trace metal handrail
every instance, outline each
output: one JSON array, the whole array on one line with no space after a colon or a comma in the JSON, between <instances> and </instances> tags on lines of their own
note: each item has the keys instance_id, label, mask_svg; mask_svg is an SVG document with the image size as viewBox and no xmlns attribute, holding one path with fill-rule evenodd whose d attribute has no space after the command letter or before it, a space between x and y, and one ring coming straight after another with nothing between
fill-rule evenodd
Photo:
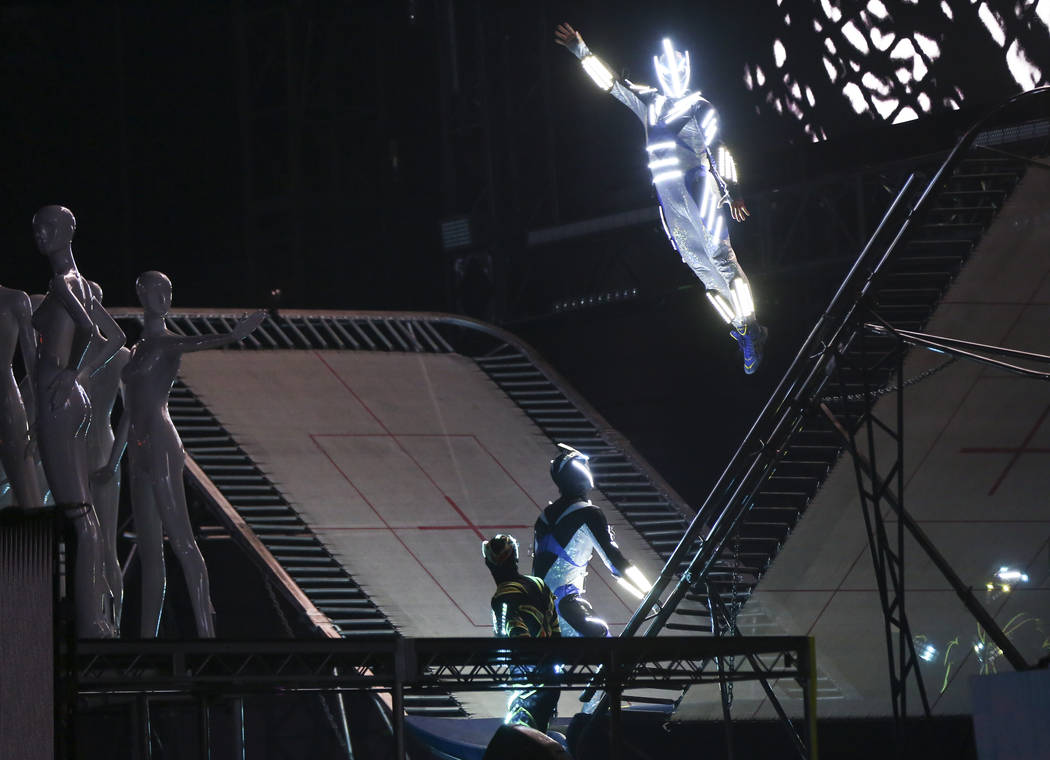
<instances>
[{"instance_id":1,"label":"metal handrail","mask_svg":"<svg viewBox=\"0 0 1050 760\"><path fill-rule=\"evenodd\" d=\"M466 316L440 312L412 312L353 310L281 309L278 315L286 320L320 317L390 324L419 322L434 328L456 329L486 336L518 351L593 425L603 439L619 450L632 465L645 476L659 493L685 522L694 516L693 508L632 444L629 440L618 431L556 370L529 344L514 334L492 324ZM177 308L170 311L169 318L214 318L237 319L245 313L244 309L209 308ZM121 307L108 310L115 318L142 321L142 309ZM485 358L464 353L454 339L446 335L438 335L446 345L439 347L443 350L454 350L475 359ZM426 352L427 348L421 345L414 350Z\"/></svg>"},{"instance_id":2,"label":"metal handrail","mask_svg":"<svg viewBox=\"0 0 1050 760\"><path fill-rule=\"evenodd\" d=\"M950 176L983 128L1020 101L1031 101L1050 92L1050 87L1042 87L1010 98L977 121L957 143L913 204L905 203L915 181L915 174L908 178L756 420L665 565L661 575L624 628L621 636L634 636L645 621L651 621L643 635L657 635L691 585L705 576L769 472L777 462L790 436L808 412L827 380L827 372L835 359L847 346L858 328L852 319L916 218L926 213L942 180ZM670 596L660 604L661 598L698 538L703 542ZM899 225L886 247L875 246L894 222ZM654 607L659 609L653 617L648 616Z\"/></svg>"}]
</instances>

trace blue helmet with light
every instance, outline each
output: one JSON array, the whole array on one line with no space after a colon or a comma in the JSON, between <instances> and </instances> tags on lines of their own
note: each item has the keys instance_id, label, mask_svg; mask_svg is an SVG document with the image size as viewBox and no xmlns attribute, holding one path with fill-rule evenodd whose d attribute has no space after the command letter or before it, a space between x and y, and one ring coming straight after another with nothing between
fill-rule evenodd
<instances>
[{"instance_id":1,"label":"blue helmet with light","mask_svg":"<svg viewBox=\"0 0 1050 760\"><path fill-rule=\"evenodd\" d=\"M550 472L552 479L562 494L567 496L584 495L594 487L594 479L588 463L589 457L569 445L559 443L558 447L563 451L551 463Z\"/></svg>"}]
</instances>

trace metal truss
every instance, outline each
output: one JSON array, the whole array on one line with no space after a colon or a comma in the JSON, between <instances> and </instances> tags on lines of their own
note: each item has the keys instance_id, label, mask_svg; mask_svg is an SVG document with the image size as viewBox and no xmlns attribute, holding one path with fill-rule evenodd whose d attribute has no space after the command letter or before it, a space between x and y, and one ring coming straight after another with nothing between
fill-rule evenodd
<instances>
[{"instance_id":1,"label":"metal truss","mask_svg":"<svg viewBox=\"0 0 1050 760\"><path fill-rule=\"evenodd\" d=\"M814 676L810 639L806 637L662 637L650 639L564 639L425 638L415 639L379 637L373 639L255 642L229 641L130 642L112 641L80 641L76 651L76 689L81 696L93 695L207 692L232 696L271 691L383 691L400 687L479 691L503 690L521 684L579 689L595 681L604 686L677 689L690 684L719 682L715 659L743 656L752 667L724 674L731 681L792 677L810 689ZM554 672L550 677L527 675L524 669Z\"/></svg>"},{"instance_id":2,"label":"metal truss","mask_svg":"<svg viewBox=\"0 0 1050 760\"><path fill-rule=\"evenodd\" d=\"M893 713L900 733L900 724L907 714L908 676L913 673L925 716L931 714L905 609L904 538L906 530L946 578L969 611L1016 670L1024 670L1030 667L1008 637L905 509L903 474L904 395L903 360L908 346L916 346L1042 380L1050 380L1050 373L992 358L996 355L1050 365L1050 356L896 328L870 309L851 345L841 350L836 372L842 394L820 403L821 410L840 434L853 461L885 621ZM874 413L875 403L885 383L896 374L895 420L887 421ZM893 457L888 464L878 459L877 436L893 443ZM897 518L895 542L885 524L886 506ZM847 379L852 390L860 385L860 393L847 393ZM845 362L847 349L854 360Z\"/></svg>"},{"instance_id":3,"label":"metal truss","mask_svg":"<svg viewBox=\"0 0 1050 760\"><path fill-rule=\"evenodd\" d=\"M784 709L769 682L775 678L773 671L752 654L744 653L744 657L754 672L763 672L766 676L758 679L769 701L786 730L798 757L803 759L816 757L816 682L804 683L800 680L805 708L805 718L803 722L803 734L799 733ZM736 623L736 611L727 605L709 581L706 586L712 629L717 641L729 636L738 641L743 638ZM718 659L720 686L726 735L727 756L730 760L734 757L731 715L733 673L737 671L735 656ZM815 654L810 653L810 663L815 662Z\"/></svg>"},{"instance_id":4,"label":"metal truss","mask_svg":"<svg viewBox=\"0 0 1050 760\"><path fill-rule=\"evenodd\" d=\"M619 730L619 696L625 686L679 689L695 683L717 683L794 678L809 696L816 692L816 671L811 637L661 637L648 639L515 639L473 638L369 639L261 642L223 641L79 641L73 659L76 668L64 678L82 699L137 695L190 696L203 701L262 693L345 692L350 691L391 692L394 704L393 717L397 755L404 758L404 712L401 708L404 690L439 688L458 691L490 691L529 687L578 689L595 682L615 698L611 729L615 738ZM727 672L716 665L727 657L742 657L749 665ZM806 726L816 727L812 696L805 701ZM808 737L815 753L815 734Z\"/></svg>"},{"instance_id":5,"label":"metal truss","mask_svg":"<svg viewBox=\"0 0 1050 760\"><path fill-rule=\"evenodd\" d=\"M884 519L885 505L896 489L896 511L903 511L903 442L904 414L903 370L904 344L898 344L891 350L873 352L869 349L866 330L858 330L850 347L854 352L852 362L838 361L836 373L842 394L838 398L837 414L832 412L827 402L822 404L823 411L843 437L852 456L858 491L884 619L892 708L899 741L902 720L907 716L908 677L913 674L925 716L930 717L930 708L905 607L904 520L897 520L895 540L891 538ZM900 381L895 406L895 424L887 423L874 413L876 391L882 386L887 367L893 367ZM892 441L893 454L889 464L882 462L884 475L879 470L877 457L879 432ZM859 394L847 394L847 378L860 382L862 390Z\"/></svg>"}]
</instances>

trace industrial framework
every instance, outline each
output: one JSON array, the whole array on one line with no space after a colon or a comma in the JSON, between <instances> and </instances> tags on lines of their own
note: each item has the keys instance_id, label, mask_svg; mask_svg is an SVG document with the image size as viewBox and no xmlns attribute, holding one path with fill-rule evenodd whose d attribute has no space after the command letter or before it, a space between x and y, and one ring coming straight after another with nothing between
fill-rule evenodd
<instances>
[{"instance_id":1,"label":"industrial framework","mask_svg":"<svg viewBox=\"0 0 1050 760\"><path fill-rule=\"evenodd\" d=\"M694 684L731 680L768 682L780 678L795 679L807 696L800 756L816 759L815 662L811 637L757 637L730 639L691 637L661 637L657 639L585 639L399 638L264 642L212 641L146 642L86 641L78 643L66 688L82 697L104 698L155 693L188 695L204 704L224 698L235 699L254 693L341 692L360 691L391 694L396 758L405 759L405 726L402 696L407 686L465 691L502 691L524 683L553 688L579 688L596 681L610 694L619 695L624 687L682 688ZM620 756L618 698L611 715L611 758ZM557 675L544 682L522 674L522 667L557 666ZM740 657L750 664L727 675L712 664L729 657Z\"/></svg>"},{"instance_id":2,"label":"industrial framework","mask_svg":"<svg viewBox=\"0 0 1050 760\"><path fill-rule=\"evenodd\" d=\"M924 712L929 714L905 609L903 538L906 529L940 570L1013 667L1024 670L1028 664L904 509L900 439L904 422L902 362L907 346L919 346L1046 380L1050 373L1009 364L991 355L1047 363L1050 357L925 334L919 331L985 229L1028 167L1049 168L1032 157L1045 154L1050 121L1050 87L1015 97L971 127L927 183L909 177L728 466L621 636L654 636L665 628L704 631L704 624L671 624L672 616L690 602L703 604L710 613L707 629L717 636L736 633L735 616L843 449L853 457L885 617L893 710L898 729L907 712L906 681L912 674L917 680ZM736 571L718 572L717 560L722 552L752 535L748 526L762 527L764 521L749 519L756 512L767 515L773 506L785 507L794 516L763 563L741 554ZM898 443L896 460L881 468L874 458L874 430L886 432ZM897 422L888 424L872 413L878 396L897 389ZM797 504L782 504L785 488L768 486L787 477L798 481L803 474L812 482L807 490L796 488ZM894 543L880 514L884 503L900 517ZM732 692L723 687L723 707L728 718ZM655 617L647 611L660 604Z\"/></svg>"}]
</instances>

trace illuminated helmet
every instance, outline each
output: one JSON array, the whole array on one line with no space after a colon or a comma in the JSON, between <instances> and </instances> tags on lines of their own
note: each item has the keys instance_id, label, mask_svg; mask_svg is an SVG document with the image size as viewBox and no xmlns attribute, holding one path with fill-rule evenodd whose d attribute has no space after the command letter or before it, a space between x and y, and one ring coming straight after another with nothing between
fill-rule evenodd
<instances>
[{"instance_id":1,"label":"illuminated helmet","mask_svg":"<svg viewBox=\"0 0 1050 760\"><path fill-rule=\"evenodd\" d=\"M491 567L505 567L517 565L519 553L517 539L507 534L497 534L492 538L482 542L482 553L487 565Z\"/></svg>"},{"instance_id":2,"label":"illuminated helmet","mask_svg":"<svg viewBox=\"0 0 1050 760\"><path fill-rule=\"evenodd\" d=\"M659 85L664 95L669 98L680 98L688 91L690 78L690 64L688 51L675 51L669 38L664 38L662 42L663 54L652 57Z\"/></svg>"},{"instance_id":3,"label":"illuminated helmet","mask_svg":"<svg viewBox=\"0 0 1050 760\"><path fill-rule=\"evenodd\" d=\"M577 495L584 494L594 487L594 480L588 464L589 457L574 448L559 442L558 447L563 450L551 463L550 473L553 480L562 494L569 495Z\"/></svg>"}]
</instances>

